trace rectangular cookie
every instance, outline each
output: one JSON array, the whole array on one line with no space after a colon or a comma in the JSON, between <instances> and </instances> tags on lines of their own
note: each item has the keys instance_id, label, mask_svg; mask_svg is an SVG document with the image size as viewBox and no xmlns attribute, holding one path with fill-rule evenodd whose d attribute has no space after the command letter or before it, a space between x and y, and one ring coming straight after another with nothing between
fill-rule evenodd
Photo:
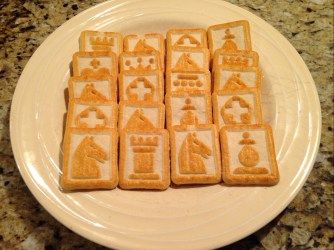
<instances>
[{"instance_id":1,"label":"rectangular cookie","mask_svg":"<svg viewBox=\"0 0 334 250\"><path fill-rule=\"evenodd\" d=\"M131 130L141 130L157 128L164 128L165 120L165 106L161 103L156 102L152 103L139 104L135 102L121 101L119 104L119 118L118 127L120 131L124 129Z\"/></svg>"},{"instance_id":2,"label":"rectangular cookie","mask_svg":"<svg viewBox=\"0 0 334 250\"><path fill-rule=\"evenodd\" d=\"M166 93L169 94L176 92L195 92L200 91L200 92L204 91L210 93L211 93L211 75L209 71L195 71L191 72L175 71L167 71L166 74Z\"/></svg>"},{"instance_id":3,"label":"rectangular cookie","mask_svg":"<svg viewBox=\"0 0 334 250\"><path fill-rule=\"evenodd\" d=\"M97 77L113 75L116 76L118 72L118 68L117 55L110 51L95 51L93 52L77 52L73 54L72 68L73 70L73 76Z\"/></svg>"},{"instance_id":4,"label":"rectangular cookie","mask_svg":"<svg viewBox=\"0 0 334 250\"><path fill-rule=\"evenodd\" d=\"M112 189L116 187L118 183L117 148L118 142L117 131L114 129L82 129L68 128L65 134L63 146L63 153L64 151L61 181L61 187L65 190L94 189Z\"/></svg>"},{"instance_id":5,"label":"rectangular cookie","mask_svg":"<svg viewBox=\"0 0 334 250\"><path fill-rule=\"evenodd\" d=\"M204 124L208 124L212 123L212 111L211 96L208 92L203 92L191 93L184 92L180 93L167 94L165 100L167 117L166 115L167 127L170 130L173 126L180 125L184 126L193 125Z\"/></svg>"},{"instance_id":6,"label":"rectangular cookie","mask_svg":"<svg viewBox=\"0 0 334 250\"><path fill-rule=\"evenodd\" d=\"M172 49L179 48L183 48L187 47L192 48L207 48L207 37L206 30L204 29L172 29L167 32L167 47Z\"/></svg>"},{"instance_id":7,"label":"rectangular cookie","mask_svg":"<svg viewBox=\"0 0 334 250\"><path fill-rule=\"evenodd\" d=\"M215 125L209 124L205 125L200 125L185 129L179 126L173 128L170 133L171 155L171 178L173 183L178 184L200 184L219 183L221 180L221 160L218 133Z\"/></svg>"},{"instance_id":8,"label":"rectangular cookie","mask_svg":"<svg viewBox=\"0 0 334 250\"><path fill-rule=\"evenodd\" d=\"M110 51L114 52L117 56L121 53L123 49L122 36L120 33L112 32L107 32L95 31L85 30L87 31L82 31L80 36L79 43L79 50L84 52L103 51Z\"/></svg>"},{"instance_id":9,"label":"rectangular cookie","mask_svg":"<svg viewBox=\"0 0 334 250\"><path fill-rule=\"evenodd\" d=\"M222 66L237 67L258 67L259 65L259 56L257 52L253 51L239 51L227 52L221 49L219 49L214 53L213 62L213 66L212 68L214 72L218 67Z\"/></svg>"},{"instance_id":10,"label":"rectangular cookie","mask_svg":"<svg viewBox=\"0 0 334 250\"><path fill-rule=\"evenodd\" d=\"M125 52L121 53L119 58L120 64L120 72L126 71L137 72L141 72L158 70L162 70L162 68L160 64L160 56L159 52L153 51L149 52Z\"/></svg>"},{"instance_id":11,"label":"rectangular cookie","mask_svg":"<svg viewBox=\"0 0 334 250\"><path fill-rule=\"evenodd\" d=\"M220 132L220 137L222 156L222 177L225 183L232 185L274 185L278 183L279 179L279 173L277 164L272 131L270 126L265 124L260 125L238 125L224 126Z\"/></svg>"},{"instance_id":12,"label":"rectangular cookie","mask_svg":"<svg viewBox=\"0 0 334 250\"><path fill-rule=\"evenodd\" d=\"M236 92L223 92L225 91L214 92L212 96L214 122L217 126L219 131L224 125L252 124L262 124L262 117L261 104L259 92L255 89L249 89Z\"/></svg>"},{"instance_id":13,"label":"rectangular cookie","mask_svg":"<svg viewBox=\"0 0 334 250\"><path fill-rule=\"evenodd\" d=\"M163 80L164 80L162 71L156 70L154 71L142 71L138 72L130 71L124 71L119 74L119 99L124 102L125 100L139 103L156 102L163 102L163 98L164 88Z\"/></svg>"},{"instance_id":14,"label":"rectangular cookie","mask_svg":"<svg viewBox=\"0 0 334 250\"><path fill-rule=\"evenodd\" d=\"M119 184L122 189L158 189L163 190L168 188L170 184L170 169L169 146L169 138L168 131L164 129L152 129L148 131L131 131L123 130L120 134L120 148L119 171Z\"/></svg>"},{"instance_id":15,"label":"rectangular cookie","mask_svg":"<svg viewBox=\"0 0 334 250\"><path fill-rule=\"evenodd\" d=\"M245 20L240 20L232 22L210 26L208 29L208 33L209 49L212 56L217 49L222 49L225 51L229 51L246 50L251 51L252 49L250 30L249 22Z\"/></svg>"}]
</instances>

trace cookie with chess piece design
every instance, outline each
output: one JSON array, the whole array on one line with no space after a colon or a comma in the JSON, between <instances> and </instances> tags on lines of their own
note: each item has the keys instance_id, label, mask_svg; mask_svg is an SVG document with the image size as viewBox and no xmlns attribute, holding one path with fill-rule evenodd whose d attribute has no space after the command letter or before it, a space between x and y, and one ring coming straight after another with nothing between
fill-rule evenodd
<instances>
[{"instance_id":1,"label":"cookie with chess piece design","mask_svg":"<svg viewBox=\"0 0 334 250\"><path fill-rule=\"evenodd\" d=\"M223 49L219 49L215 51L213 59L212 68L213 73L218 68L221 66L228 67L245 68L254 67L258 67L259 65L259 56L257 52L253 51L224 51Z\"/></svg>"},{"instance_id":2,"label":"cookie with chess piece design","mask_svg":"<svg viewBox=\"0 0 334 250\"><path fill-rule=\"evenodd\" d=\"M124 71L133 72L144 72L149 71L162 70L162 68L160 62L160 53L156 51L153 51L149 52L124 52L120 54L119 60L120 68L120 72L126 72Z\"/></svg>"},{"instance_id":3,"label":"cookie with chess piece design","mask_svg":"<svg viewBox=\"0 0 334 250\"><path fill-rule=\"evenodd\" d=\"M172 49L179 48L207 48L207 37L206 30L204 29L170 29L167 33L167 47Z\"/></svg>"}]
</instances>

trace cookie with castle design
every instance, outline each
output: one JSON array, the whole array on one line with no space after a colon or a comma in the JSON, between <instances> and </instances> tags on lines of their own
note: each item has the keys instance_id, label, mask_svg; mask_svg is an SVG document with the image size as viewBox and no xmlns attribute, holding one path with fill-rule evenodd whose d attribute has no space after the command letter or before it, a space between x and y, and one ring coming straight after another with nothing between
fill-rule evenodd
<instances>
[{"instance_id":1,"label":"cookie with castle design","mask_svg":"<svg viewBox=\"0 0 334 250\"><path fill-rule=\"evenodd\" d=\"M211 75L209 71L198 71L188 72L178 71L172 70L174 71L167 71L166 74L166 93L169 94L176 92L201 92L205 91L206 92L211 93Z\"/></svg>"},{"instance_id":2,"label":"cookie with castle design","mask_svg":"<svg viewBox=\"0 0 334 250\"><path fill-rule=\"evenodd\" d=\"M208 29L208 33L209 49L212 56L217 49L221 49L226 52L236 51L241 50L251 51L252 49L251 39L250 32L250 26L248 21L244 20L237 21L226 23L210 26Z\"/></svg>"},{"instance_id":3,"label":"cookie with castle design","mask_svg":"<svg viewBox=\"0 0 334 250\"><path fill-rule=\"evenodd\" d=\"M69 82L69 98L78 101L90 103L104 103L112 101L113 102L117 102L117 79L115 76L107 75L106 76L96 77L70 77Z\"/></svg>"},{"instance_id":4,"label":"cookie with castle design","mask_svg":"<svg viewBox=\"0 0 334 250\"><path fill-rule=\"evenodd\" d=\"M253 51L239 51L227 52L221 49L219 49L214 53L212 70L214 71L221 66L232 67L246 68L251 67L258 67L259 65L259 56L257 52Z\"/></svg>"},{"instance_id":5,"label":"cookie with castle design","mask_svg":"<svg viewBox=\"0 0 334 250\"><path fill-rule=\"evenodd\" d=\"M209 124L205 125L199 125L186 128L179 126L175 126L170 132L171 156L171 178L173 183L178 184L208 184L219 183L221 180L221 160L218 133L215 125Z\"/></svg>"},{"instance_id":6,"label":"cookie with castle design","mask_svg":"<svg viewBox=\"0 0 334 250\"><path fill-rule=\"evenodd\" d=\"M255 89L250 89L248 90L242 90L237 92L231 91L222 91L214 92L212 96L213 110L213 114L214 122L217 126L219 131L221 127L226 125L255 124L262 124L262 117L261 104L259 92Z\"/></svg>"},{"instance_id":7,"label":"cookie with castle design","mask_svg":"<svg viewBox=\"0 0 334 250\"><path fill-rule=\"evenodd\" d=\"M187 72L196 71L209 71L209 52L207 48L191 48L185 47L183 48L176 48L174 49L168 48L167 55L167 60L166 64L167 70L171 70Z\"/></svg>"},{"instance_id":8,"label":"cookie with castle design","mask_svg":"<svg viewBox=\"0 0 334 250\"><path fill-rule=\"evenodd\" d=\"M167 116L166 117L168 130L175 126L180 125L185 127L194 125L205 124L212 124L212 110L211 97L210 93L206 92L201 92L191 93L184 92L178 93L167 94L165 99Z\"/></svg>"},{"instance_id":9,"label":"cookie with castle design","mask_svg":"<svg viewBox=\"0 0 334 250\"><path fill-rule=\"evenodd\" d=\"M97 189L112 189L116 187L118 183L117 147L118 141L117 131L114 129L87 129L67 128L64 139L63 146L63 151L64 153L61 180L61 186L64 190Z\"/></svg>"},{"instance_id":10,"label":"cookie with castle design","mask_svg":"<svg viewBox=\"0 0 334 250\"><path fill-rule=\"evenodd\" d=\"M133 102L142 103L163 102L163 94L164 90L163 81L163 73L158 70L153 71L141 71L137 72L131 71L124 71L119 74L119 97L121 101L129 101Z\"/></svg>"},{"instance_id":11,"label":"cookie with castle design","mask_svg":"<svg viewBox=\"0 0 334 250\"><path fill-rule=\"evenodd\" d=\"M119 118L118 127L120 131L123 129L141 131L149 129L150 130L156 128L164 128L165 120L165 106L159 102L139 104L135 102L125 101L121 101L119 104Z\"/></svg>"},{"instance_id":12,"label":"cookie with castle design","mask_svg":"<svg viewBox=\"0 0 334 250\"><path fill-rule=\"evenodd\" d=\"M150 34L139 35L133 34L125 36L123 42L124 40L124 51L127 52L140 52L149 53L155 51L159 53L160 57L160 64L162 68L163 69L164 69L165 59L165 40L164 38L161 34L157 33L148 33Z\"/></svg>"},{"instance_id":13,"label":"cookie with castle design","mask_svg":"<svg viewBox=\"0 0 334 250\"><path fill-rule=\"evenodd\" d=\"M114 52L117 56L121 53L123 49L122 36L120 33L113 32L109 32L95 31L85 30L87 31L82 31L80 36L79 43L80 44L79 49L81 51L87 52L102 51L110 51Z\"/></svg>"},{"instance_id":14,"label":"cookie with castle design","mask_svg":"<svg viewBox=\"0 0 334 250\"><path fill-rule=\"evenodd\" d=\"M160 56L159 52L153 51L149 52L125 52L121 53L119 58L120 64L120 72L128 71L137 72L160 70L162 69L160 62Z\"/></svg>"},{"instance_id":15,"label":"cookie with castle design","mask_svg":"<svg viewBox=\"0 0 334 250\"><path fill-rule=\"evenodd\" d=\"M186 48L184 47L193 48L207 48L207 39L206 30L202 29L172 29L167 32L167 47L175 49L176 48Z\"/></svg>"},{"instance_id":16,"label":"cookie with castle design","mask_svg":"<svg viewBox=\"0 0 334 250\"><path fill-rule=\"evenodd\" d=\"M73 71L73 76L95 77L110 76L110 75L117 76L118 70L117 56L114 52L108 51L95 51L93 52L77 52L73 54L73 59L72 63Z\"/></svg>"},{"instance_id":17,"label":"cookie with castle design","mask_svg":"<svg viewBox=\"0 0 334 250\"><path fill-rule=\"evenodd\" d=\"M170 184L170 168L169 145L169 135L167 130L163 129L152 129L144 131L131 131L123 130L120 134L120 148L119 171L119 184L122 189L156 189L163 190L168 188Z\"/></svg>"},{"instance_id":18,"label":"cookie with castle design","mask_svg":"<svg viewBox=\"0 0 334 250\"><path fill-rule=\"evenodd\" d=\"M279 172L276 157L273 136L271 126L264 124L260 125L232 125L223 127L220 132L220 137L222 156L222 177L225 183L232 185L274 185L278 183L279 179Z\"/></svg>"}]
</instances>

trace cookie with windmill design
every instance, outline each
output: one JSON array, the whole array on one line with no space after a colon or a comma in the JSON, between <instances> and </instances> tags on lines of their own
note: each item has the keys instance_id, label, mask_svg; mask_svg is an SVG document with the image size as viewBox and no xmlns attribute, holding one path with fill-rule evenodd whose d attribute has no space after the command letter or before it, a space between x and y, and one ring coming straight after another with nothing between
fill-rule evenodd
<instances>
[{"instance_id":1,"label":"cookie with windmill design","mask_svg":"<svg viewBox=\"0 0 334 250\"><path fill-rule=\"evenodd\" d=\"M167 94L165 99L166 107L166 114L167 126L169 130L174 126L180 125L184 127L202 124L212 124L212 112L211 95L206 92L201 92L191 93L183 92L179 93Z\"/></svg>"},{"instance_id":2,"label":"cookie with windmill design","mask_svg":"<svg viewBox=\"0 0 334 250\"><path fill-rule=\"evenodd\" d=\"M246 68L251 67L258 67L259 65L259 56L257 52L253 51L237 51L227 52L222 49L218 49L214 54L213 61L213 68L212 66L213 71L214 71L221 66L232 67Z\"/></svg>"},{"instance_id":3,"label":"cookie with windmill design","mask_svg":"<svg viewBox=\"0 0 334 250\"><path fill-rule=\"evenodd\" d=\"M123 130L120 134L120 149L119 172L119 184L122 189L156 189L163 190L168 188L170 184L170 169L169 146L169 135L167 130L163 129L155 129L149 128L142 131L133 131Z\"/></svg>"},{"instance_id":4,"label":"cookie with windmill design","mask_svg":"<svg viewBox=\"0 0 334 250\"><path fill-rule=\"evenodd\" d=\"M110 51L95 51L93 52L77 52L73 54L72 66L73 70L73 76L96 77L109 76L111 75L116 76L118 72L118 65L117 58L116 54Z\"/></svg>"},{"instance_id":5,"label":"cookie with windmill design","mask_svg":"<svg viewBox=\"0 0 334 250\"><path fill-rule=\"evenodd\" d=\"M155 51L159 53L160 57L160 62L162 69L164 69L165 59L165 41L164 37L160 34L156 33L148 33L150 34L139 35L133 34L125 36L123 42L124 40L124 51L127 52L140 52L149 53Z\"/></svg>"},{"instance_id":6,"label":"cookie with windmill design","mask_svg":"<svg viewBox=\"0 0 334 250\"><path fill-rule=\"evenodd\" d=\"M164 88L163 83L163 73L158 70L153 71L141 71L137 72L131 71L124 71L119 74L119 97L121 101L128 101L140 103L163 102L163 92Z\"/></svg>"},{"instance_id":7,"label":"cookie with windmill design","mask_svg":"<svg viewBox=\"0 0 334 250\"><path fill-rule=\"evenodd\" d=\"M116 187L118 183L117 149L118 141L117 131L113 129L85 129L67 128L64 139L63 148L64 153L61 180L61 187L65 190L96 189L112 189Z\"/></svg>"},{"instance_id":8,"label":"cookie with windmill design","mask_svg":"<svg viewBox=\"0 0 334 250\"><path fill-rule=\"evenodd\" d=\"M184 47L193 48L207 48L207 39L206 30L202 29L172 29L167 32L167 47L172 49L179 48L186 48Z\"/></svg>"},{"instance_id":9,"label":"cookie with windmill design","mask_svg":"<svg viewBox=\"0 0 334 250\"><path fill-rule=\"evenodd\" d=\"M208 184L219 183L221 180L221 160L218 133L215 125L209 124L205 125L201 125L185 128L178 126L173 127L170 132L171 156L171 178L173 183L178 184Z\"/></svg>"},{"instance_id":10,"label":"cookie with windmill design","mask_svg":"<svg viewBox=\"0 0 334 250\"><path fill-rule=\"evenodd\" d=\"M160 62L160 56L159 52L153 51L149 52L125 52L121 53L119 58L120 68L120 72L128 71L137 72L160 70L162 69Z\"/></svg>"},{"instance_id":11,"label":"cookie with windmill design","mask_svg":"<svg viewBox=\"0 0 334 250\"><path fill-rule=\"evenodd\" d=\"M271 128L269 125L263 124L261 125L240 125L224 126L220 132L220 137L222 156L222 177L225 183L232 185L274 185L278 183L279 179L279 174L275 151L273 136Z\"/></svg>"},{"instance_id":12,"label":"cookie with windmill design","mask_svg":"<svg viewBox=\"0 0 334 250\"><path fill-rule=\"evenodd\" d=\"M244 20L237 21L226 23L210 26L208 29L208 33L209 49L212 56L217 49L221 49L227 52L242 50L251 51L252 49L251 39L250 32L250 26L248 21Z\"/></svg>"},{"instance_id":13,"label":"cookie with windmill design","mask_svg":"<svg viewBox=\"0 0 334 250\"><path fill-rule=\"evenodd\" d=\"M178 48L172 49L168 48L167 57L167 62L166 64L167 70L171 70L187 72L196 71L209 71L209 53L208 49L204 48L196 49L198 48L189 48L185 47L183 48Z\"/></svg>"},{"instance_id":14,"label":"cookie with windmill design","mask_svg":"<svg viewBox=\"0 0 334 250\"><path fill-rule=\"evenodd\" d=\"M80 36L79 43L80 44L79 49L81 51L87 52L102 51L110 51L114 52L117 56L121 53L123 49L122 36L120 33L112 32L107 32L95 31L85 30L87 31L82 31Z\"/></svg>"},{"instance_id":15,"label":"cookie with windmill design","mask_svg":"<svg viewBox=\"0 0 334 250\"><path fill-rule=\"evenodd\" d=\"M220 91L214 92L212 96L213 110L213 114L214 122L217 126L219 131L225 125L252 124L262 124L262 116L260 96L256 89L249 89L236 92Z\"/></svg>"}]
</instances>

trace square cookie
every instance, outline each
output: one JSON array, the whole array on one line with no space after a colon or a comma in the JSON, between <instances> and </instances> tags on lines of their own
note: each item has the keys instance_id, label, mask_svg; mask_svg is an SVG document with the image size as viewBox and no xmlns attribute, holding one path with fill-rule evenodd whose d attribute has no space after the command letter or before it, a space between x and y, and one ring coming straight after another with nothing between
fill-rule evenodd
<instances>
[{"instance_id":1,"label":"square cookie","mask_svg":"<svg viewBox=\"0 0 334 250\"><path fill-rule=\"evenodd\" d=\"M245 20L236 21L222 24L210 26L208 29L208 34L209 48L212 56L217 49L221 49L225 51L229 51L246 50L251 51L252 49L249 22Z\"/></svg>"},{"instance_id":2,"label":"square cookie","mask_svg":"<svg viewBox=\"0 0 334 250\"><path fill-rule=\"evenodd\" d=\"M120 72L126 71L141 72L148 71L161 70L162 68L160 64L160 55L159 53L155 51L150 51L152 52L124 52L120 54Z\"/></svg>"},{"instance_id":3,"label":"square cookie","mask_svg":"<svg viewBox=\"0 0 334 250\"><path fill-rule=\"evenodd\" d=\"M164 128L165 120L165 106L162 104L157 102L153 103L139 104L135 102L121 101L119 104L119 118L118 127L121 132L122 129L133 130L141 130L139 131L151 130L155 128Z\"/></svg>"},{"instance_id":4,"label":"square cookie","mask_svg":"<svg viewBox=\"0 0 334 250\"><path fill-rule=\"evenodd\" d=\"M208 49L204 48L196 49L198 48L190 48L184 47L186 48L180 48L172 49L168 48L167 57L167 70L171 70L187 72L192 71L209 71L209 53Z\"/></svg>"},{"instance_id":5,"label":"square cookie","mask_svg":"<svg viewBox=\"0 0 334 250\"><path fill-rule=\"evenodd\" d=\"M117 58L116 54L110 51L97 51L95 52L77 52L73 54L73 59L72 63L73 71L73 76L99 77L112 75L117 76L118 71L118 67Z\"/></svg>"},{"instance_id":6,"label":"square cookie","mask_svg":"<svg viewBox=\"0 0 334 250\"><path fill-rule=\"evenodd\" d=\"M220 66L215 70L214 75L214 91L221 91L219 90L228 91L237 91L246 90L250 88L255 88L260 90L262 82L262 75L261 70L257 67L241 67L233 66L235 67L227 66Z\"/></svg>"},{"instance_id":7,"label":"square cookie","mask_svg":"<svg viewBox=\"0 0 334 250\"><path fill-rule=\"evenodd\" d=\"M124 189L158 189L162 190L168 188L170 184L170 169L169 146L169 140L168 131L164 129L156 129L149 131L129 131L123 130L120 135L119 186Z\"/></svg>"},{"instance_id":8,"label":"square cookie","mask_svg":"<svg viewBox=\"0 0 334 250\"><path fill-rule=\"evenodd\" d=\"M209 124L186 129L181 127L174 127L171 131L170 137L171 149L171 178L173 183L178 184L198 184L219 183L221 180L221 160L218 135L215 125Z\"/></svg>"},{"instance_id":9,"label":"square cookie","mask_svg":"<svg viewBox=\"0 0 334 250\"><path fill-rule=\"evenodd\" d=\"M207 124L212 124L212 112L211 95L206 92L189 93L183 92L185 93L179 93L167 94L165 102L166 104L166 110L167 115L166 117L168 130L174 126L179 125L186 126L190 125Z\"/></svg>"},{"instance_id":10,"label":"square cookie","mask_svg":"<svg viewBox=\"0 0 334 250\"><path fill-rule=\"evenodd\" d=\"M213 60L213 71L214 71L220 66L241 67L258 67L259 65L259 56L257 52L253 51L243 51L227 52L221 49L220 49L215 52Z\"/></svg>"},{"instance_id":11,"label":"square cookie","mask_svg":"<svg viewBox=\"0 0 334 250\"><path fill-rule=\"evenodd\" d=\"M222 156L223 179L225 183L233 185L274 185L278 183L279 179L279 173L277 164L272 131L270 125L236 125L223 127L220 132L220 137Z\"/></svg>"},{"instance_id":12,"label":"square cookie","mask_svg":"<svg viewBox=\"0 0 334 250\"><path fill-rule=\"evenodd\" d=\"M80 43L79 41L80 46L79 50L82 51L86 52L101 51L110 51L114 52L117 56L121 53L123 49L122 36L120 33L113 32L109 32L93 31L85 30L87 31L82 31L80 37Z\"/></svg>"},{"instance_id":13,"label":"square cookie","mask_svg":"<svg viewBox=\"0 0 334 250\"><path fill-rule=\"evenodd\" d=\"M211 93L211 75L209 71L196 71L192 72L174 71L167 71L166 74L166 93L169 94L176 92L196 92L200 91L201 92L205 91L206 92Z\"/></svg>"},{"instance_id":14,"label":"square cookie","mask_svg":"<svg viewBox=\"0 0 334 250\"><path fill-rule=\"evenodd\" d=\"M167 46L174 49L177 48L183 48L187 47L192 48L207 48L207 39L206 30L202 29L172 29L167 32Z\"/></svg>"},{"instance_id":15,"label":"square cookie","mask_svg":"<svg viewBox=\"0 0 334 250\"><path fill-rule=\"evenodd\" d=\"M249 124L258 124L262 123L262 117L260 97L258 91L253 89L254 90L247 90L235 92L222 92L224 91L215 92L212 97L213 107L213 112L214 122L217 126L219 131L223 125Z\"/></svg>"},{"instance_id":16,"label":"square cookie","mask_svg":"<svg viewBox=\"0 0 334 250\"><path fill-rule=\"evenodd\" d=\"M104 103L112 101L113 102L117 102L117 81L115 76L104 76L100 77L70 77L69 82L69 98L78 101L90 103Z\"/></svg>"},{"instance_id":17,"label":"square cookie","mask_svg":"<svg viewBox=\"0 0 334 250\"><path fill-rule=\"evenodd\" d=\"M125 71L120 73L119 78L119 97L121 101L130 101L139 103L156 102L163 102L163 94L164 90L163 81L163 72L156 70L155 71L129 72Z\"/></svg>"},{"instance_id":18,"label":"square cookie","mask_svg":"<svg viewBox=\"0 0 334 250\"><path fill-rule=\"evenodd\" d=\"M118 183L117 149L118 139L116 130L112 129L96 129L92 130L88 129L78 129L70 128L66 130L63 146L64 153L61 180L61 185L64 190L93 189L112 189L116 187Z\"/></svg>"}]
</instances>

